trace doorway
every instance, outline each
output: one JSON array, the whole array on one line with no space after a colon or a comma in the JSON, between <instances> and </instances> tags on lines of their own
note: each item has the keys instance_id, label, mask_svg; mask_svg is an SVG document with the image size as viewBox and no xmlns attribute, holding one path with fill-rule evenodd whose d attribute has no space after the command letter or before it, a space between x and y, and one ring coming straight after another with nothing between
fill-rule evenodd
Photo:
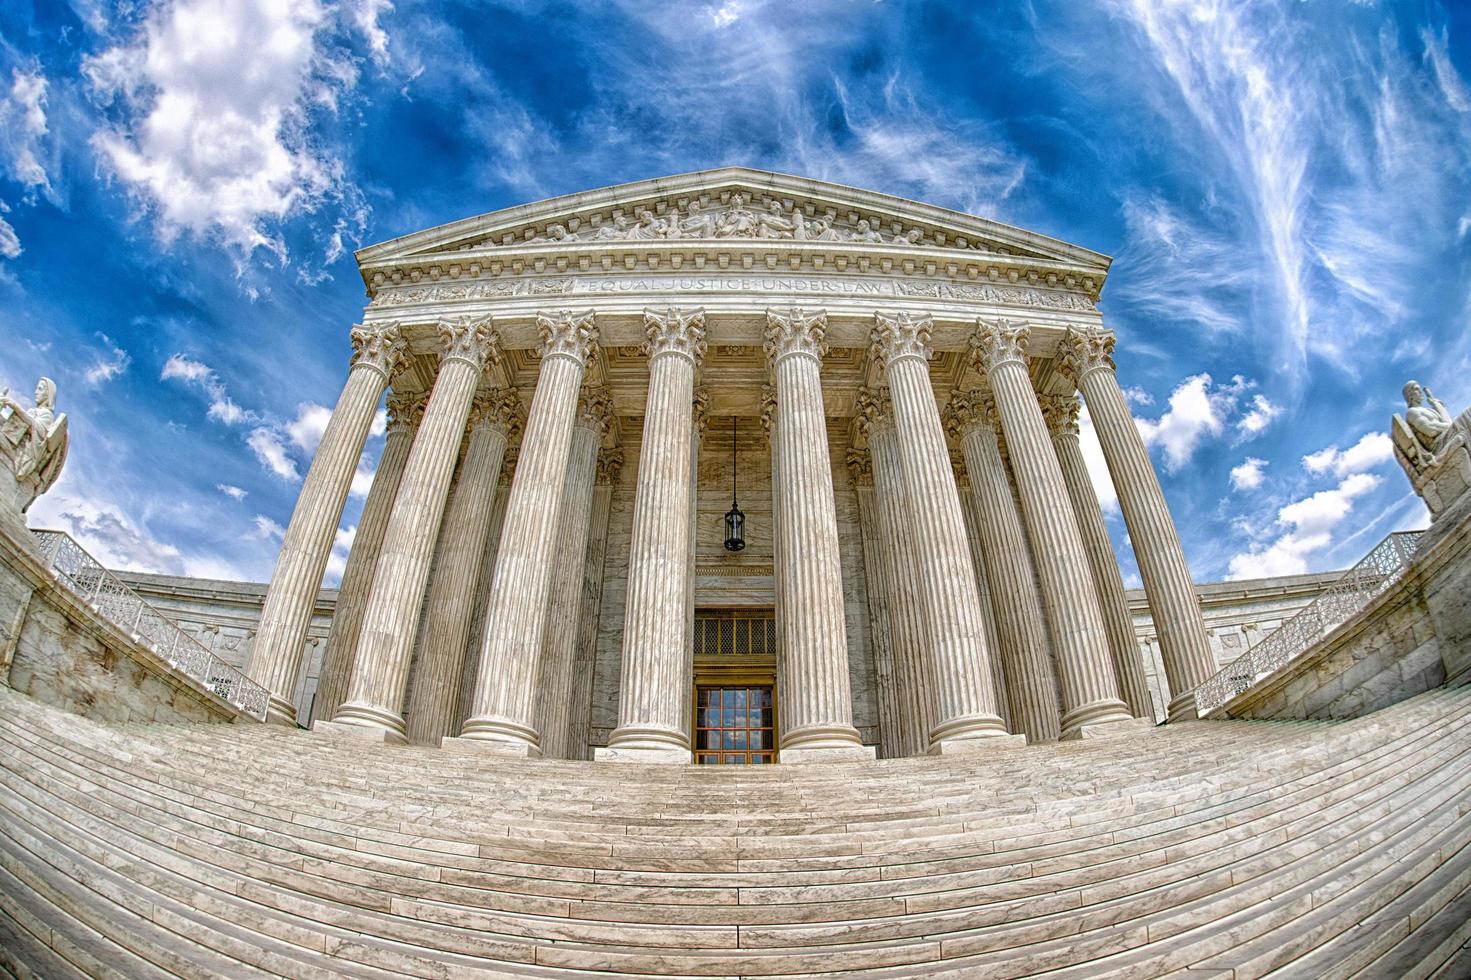
<instances>
[{"instance_id":1,"label":"doorway","mask_svg":"<svg viewBox=\"0 0 1471 980\"><path fill-rule=\"evenodd\" d=\"M776 672L777 656L774 612L771 608L697 609L694 636L694 693L692 739L697 765L756 765L777 763L777 705Z\"/></svg>"}]
</instances>

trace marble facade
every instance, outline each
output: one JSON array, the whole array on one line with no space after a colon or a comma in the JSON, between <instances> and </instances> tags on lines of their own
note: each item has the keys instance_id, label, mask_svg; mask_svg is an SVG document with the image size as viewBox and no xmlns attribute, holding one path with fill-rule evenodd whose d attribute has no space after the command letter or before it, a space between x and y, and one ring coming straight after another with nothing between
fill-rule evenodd
<instances>
[{"instance_id":1,"label":"marble facade","mask_svg":"<svg viewBox=\"0 0 1471 980\"><path fill-rule=\"evenodd\" d=\"M324 732L514 756L588 758L690 762L694 662L690 609L768 609L775 615L777 734L781 762L943 752L1124 731L1157 714L1147 695L1150 664L1129 641L1127 603L1060 399L1086 402L1096 422L1142 573L1171 718L1192 716L1191 689L1212 673L1211 642L1168 510L1115 378L1113 338L1097 309L1107 257L1022 230L895 197L735 167L607 188L474 217L361 250L357 256L369 296L346 385L293 513L245 670L273 692L271 719L292 724L322 570L369 421L385 391L399 408L380 472L343 586L343 612L326 641L316 725ZM747 515L745 550L724 551L722 515L733 491ZM599 458L621 456L621 481L598 482ZM491 438L482 405L505 405Z\"/></svg>"}]
</instances>

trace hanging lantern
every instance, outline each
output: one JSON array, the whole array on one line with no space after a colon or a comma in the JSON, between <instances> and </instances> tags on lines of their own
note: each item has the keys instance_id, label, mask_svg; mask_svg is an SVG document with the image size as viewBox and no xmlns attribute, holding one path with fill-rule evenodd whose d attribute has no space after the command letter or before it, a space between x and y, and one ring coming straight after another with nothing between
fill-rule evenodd
<instances>
[{"instance_id":1,"label":"hanging lantern","mask_svg":"<svg viewBox=\"0 0 1471 980\"><path fill-rule=\"evenodd\" d=\"M745 548L744 529L745 514L740 510L736 497L736 420L733 415L732 420L732 506L725 516L726 539L723 546L728 552L739 552Z\"/></svg>"}]
</instances>

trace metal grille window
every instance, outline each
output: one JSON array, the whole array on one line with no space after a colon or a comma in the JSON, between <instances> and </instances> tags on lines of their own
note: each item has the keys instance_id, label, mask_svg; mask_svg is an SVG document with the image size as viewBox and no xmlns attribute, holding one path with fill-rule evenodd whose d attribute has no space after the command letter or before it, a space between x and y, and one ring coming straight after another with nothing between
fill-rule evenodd
<instances>
[{"instance_id":1,"label":"metal grille window","mask_svg":"<svg viewBox=\"0 0 1471 980\"><path fill-rule=\"evenodd\" d=\"M776 632L774 615L770 609L753 610L701 610L697 612L694 633L694 652L696 656L747 657L776 657Z\"/></svg>"}]
</instances>

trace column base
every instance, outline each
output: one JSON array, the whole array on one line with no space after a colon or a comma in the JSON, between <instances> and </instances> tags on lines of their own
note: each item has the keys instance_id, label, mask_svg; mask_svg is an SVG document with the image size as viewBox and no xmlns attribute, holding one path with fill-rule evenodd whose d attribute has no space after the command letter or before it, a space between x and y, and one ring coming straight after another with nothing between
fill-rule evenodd
<instances>
[{"instance_id":1,"label":"column base","mask_svg":"<svg viewBox=\"0 0 1471 980\"><path fill-rule=\"evenodd\" d=\"M268 704L265 719L266 723L292 728L298 727L295 705L271 692L268 697Z\"/></svg>"},{"instance_id":2,"label":"column base","mask_svg":"<svg viewBox=\"0 0 1471 980\"><path fill-rule=\"evenodd\" d=\"M1074 740L1082 736L1077 733L1084 728L1135 721L1124 702L1115 698L1082 705L1067 712L1061 718L1061 733L1059 737L1061 741Z\"/></svg>"},{"instance_id":3,"label":"column base","mask_svg":"<svg viewBox=\"0 0 1471 980\"><path fill-rule=\"evenodd\" d=\"M594 748L594 762L649 764L691 764L693 760L691 752L687 749L648 747L624 747L609 746Z\"/></svg>"},{"instance_id":4,"label":"column base","mask_svg":"<svg viewBox=\"0 0 1471 980\"><path fill-rule=\"evenodd\" d=\"M1077 726L1072 730L1062 735L1061 741L1078 740L1086 740L1138 734L1155 727L1154 719L1130 718L1123 720L1107 721Z\"/></svg>"},{"instance_id":5,"label":"column base","mask_svg":"<svg viewBox=\"0 0 1471 980\"><path fill-rule=\"evenodd\" d=\"M467 754L497 756L502 758L534 760L543 758L539 747L522 741L510 741L499 739L466 737L443 737L438 744L443 751Z\"/></svg>"},{"instance_id":6,"label":"column base","mask_svg":"<svg viewBox=\"0 0 1471 980\"><path fill-rule=\"evenodd\" d=\"M1012 737L1001 718L994 714L972 714L951 718L934 727L928 734L930 747L953 742L989 742Z\"/></svg>"},{"instance_id":7,"label":"column base","mask_svg":"<svg viewBox=\"0 0 1471 980\"><path fill-rule=\"evenodd\" d=\"M408 744L406 739L380 727L352 722L319 720L313 723L312 728L313 732L333 737L343 737L380 744L401 745Z\"/></svg>"},{"instance_id":8,"label":"column base","mask_svg":"<svg viewBox=\"0 0 1471 980\"><path fill-rule=\"evenodd\" d=\"M1199 720L1199 713L1193 689L1170 700L1167 708L1166 723L1175 723Z\"/></svg>"},{"instance_id":9,"label":"column base","mask_svg":"<svg viewBox=\"0 0 1471 980\"><path fill-rule=\"evenodd\" d=\"M957 755L997 749L1024 748L1028 742L1025 735L1000 734L996 735L973 737L943 738L931 743L925 754L931 756Z\"/></svg>"},{"instance_id":10,"label":"column base","mask_svg":"<svg viewBox=\"0 0 1471 980\"><path fill-rule=\"evenodd\" d=\"M778 753L779 764L815 764L840 762L867 762L876 760L876 747L858 744L856 745L800 747L781 748Z\"/></svg>"},{"instance_id":11,"label":"column base","mask_svg":"<svg viewBox=\"0 0 1471 980\"><path fill-rule=\"evenodd\" d=\"M343 725L373 730L380 730L385 733L384 742L390 744L407 744L408 741L404 721L399 714L362 702L347 702L340 706L330 723L334 725Z\"/></svg>"}]
</instances>

